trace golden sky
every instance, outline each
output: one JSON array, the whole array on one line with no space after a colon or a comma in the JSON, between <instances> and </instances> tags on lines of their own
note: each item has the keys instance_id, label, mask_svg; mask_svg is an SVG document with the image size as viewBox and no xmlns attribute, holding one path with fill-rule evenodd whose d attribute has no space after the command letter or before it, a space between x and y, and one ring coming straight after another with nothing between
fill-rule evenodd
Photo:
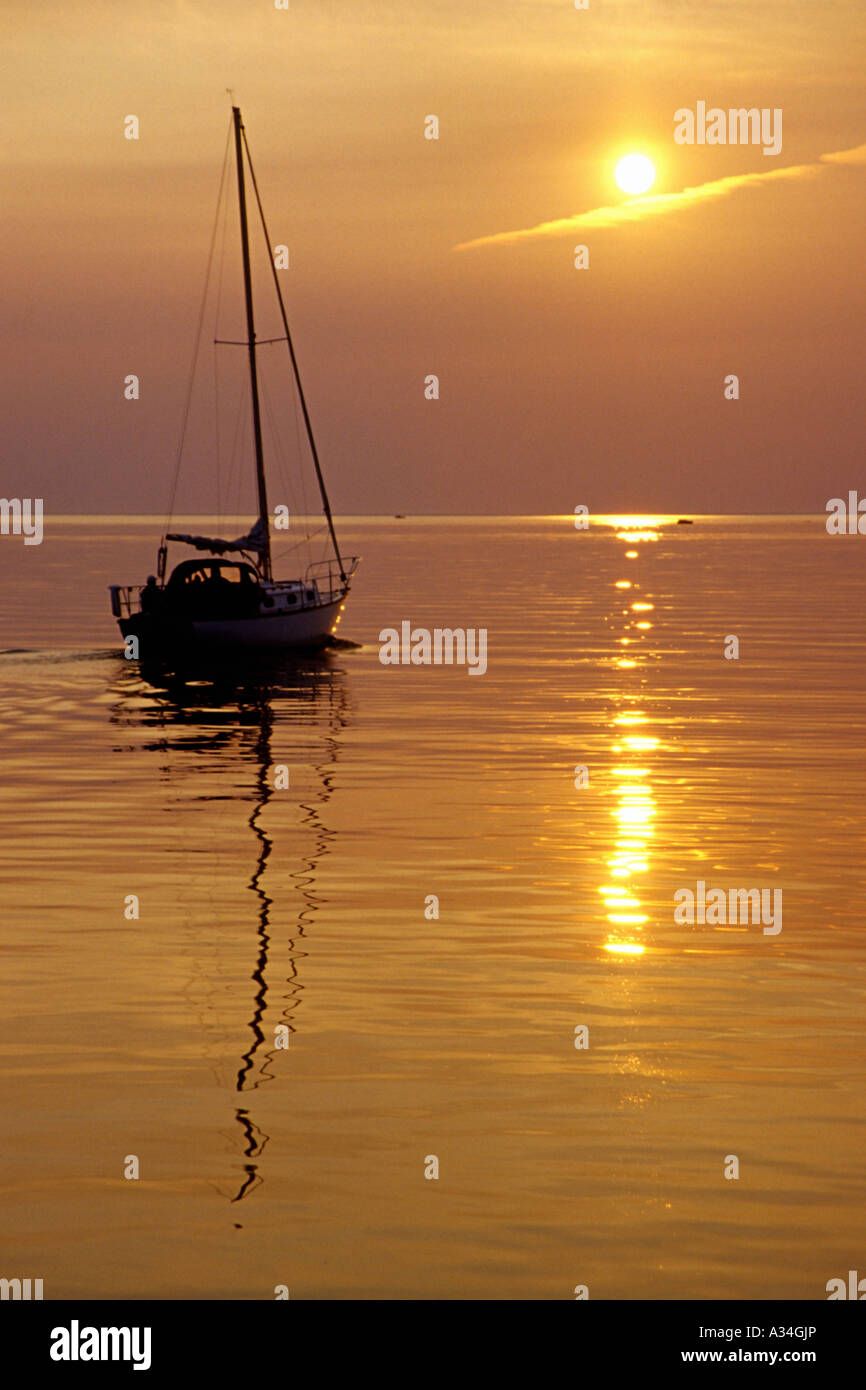
<instances>
[{"instance_id":1,"label":"golden sky","mask_svg":"<svg viewBox=\"0 0 866 1390\"><path fill-rule=\"evenodd\" d=\"M860 482L864 293L861 266L866 200L863 1L594 0L581 12L568 0L370 3L293 0L287 12L267 0L169 0L134 5L5 1L1 20L4 57L4 495L44 496L46 511L162 512L168 497L229 113L228 86L242 107L273 238L290 246L292 264L282 280L334 508L343 512L570 512L578 501L597 511L815 511ZM676 145L673 112L702 100L709 106L783 109L783 150L773 158L754 146ZM654 211L624 215L612 168L631 149L655 160ZM191 511L213 511L211 456L205 428L193 441L179 500ZM141 376L141 400L122 399L126 374ZM590 269L574 270L576 242L590 246ZM740 376L740 400L723 399L726 374ZM125 115L140 117L140 140L123 139ZM440 400L424 400L424 378L439 376ZM439 141L423 139L427 115L439 116Z\"/></svg>"}]
</instances>

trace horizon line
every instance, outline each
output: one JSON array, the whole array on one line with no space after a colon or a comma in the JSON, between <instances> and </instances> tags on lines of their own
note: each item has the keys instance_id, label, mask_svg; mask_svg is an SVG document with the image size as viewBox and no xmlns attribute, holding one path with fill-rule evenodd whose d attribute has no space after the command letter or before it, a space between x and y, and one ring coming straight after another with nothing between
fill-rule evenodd
<instances>
[{"instance_id":1,"label":"horizon line","mask_svg":"<svg viewBox=\"0 0 866 1390\"><path fill-rule=\"evenodd\" d=\"M545 513L509 512L417 512L400 514L381 512L356 512L334 513L334 520L362 520L479 519L574 519L574 511ZM655 517L661 520L683 517L710 519L721 517L757 517L800 518L825 517L827 511L783 512L756 511L704 512L683 510L665 511L649 508L619 508L609 511L588 512L587 519L632 517L637 518ZM165 525L164 514L144 513L106 513L44 512L44 520L66 521L71 520L114 521ZM248 520L250 512L234 513L178 513L169 523L175 525L185 521L231 522ZM298 513L298 518L307 521L318 517Z\"/></svg>"}]
</instances>

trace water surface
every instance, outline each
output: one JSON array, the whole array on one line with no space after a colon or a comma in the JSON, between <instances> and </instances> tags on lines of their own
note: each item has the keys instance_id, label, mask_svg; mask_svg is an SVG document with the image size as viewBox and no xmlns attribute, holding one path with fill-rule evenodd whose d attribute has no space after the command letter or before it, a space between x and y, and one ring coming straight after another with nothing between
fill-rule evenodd
<instances>
[{"instance_id":1,"label":"water surface","mask_svg":"<svg viewBox=\"0 0 866 1390\"><path fill-rule=\"evenodd\" d=\"M2 930L3 1275L43 1277L46 1297L271 1298L282 1283L294 1298L568 1299L580 1283L596 1298L824 1298L826 1280L863 1265L864 835L866 828L866 664L863 633L866 540L826 535L822 518L727 518L577 531L569 518L346 519L339 532L364 558L340 633L361 646L302 660L266 683L154 690L121 658L105 585L140 581L152 566L158 528L129 519L47 520L42 547L0 539ZM488 670L380 665L377 634L401 624L488 629ZM711 886L783 889L783 931L770 937L757 925L676 925L672 894L701 880ZM726 1156L739 1157L740 1179L724 1179ZM439 1157L439 1180L424 1179L428 1155ZM589 1027L589 1048L575 1049L575 1026ZM740 638L739 661L723 656L730 635ZM139 1158L140 1179L123 1178L129 1155ZM138 921L123 915L130 894L141 901Z\"/></svg>"}]
</instances>

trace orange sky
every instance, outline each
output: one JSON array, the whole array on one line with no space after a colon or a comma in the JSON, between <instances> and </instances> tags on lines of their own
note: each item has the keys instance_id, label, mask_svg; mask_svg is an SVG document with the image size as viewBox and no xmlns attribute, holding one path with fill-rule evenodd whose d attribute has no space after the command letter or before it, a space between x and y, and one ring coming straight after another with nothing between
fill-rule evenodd
<instances>
[{"instance_id":1,"label":"orange sky","mask_svg":"<svg viewBox=\"0 0 866 1390\"><path fill-rule=\"evenodd\" d=\"M267 0L152 0L138 5L4 1L3 42L4 496L43 496L46 511L162 512L168 498L229 110L228 86L242 106L274 241L288 242L293 264L282 280L334 508L339 512L570 512L578 502L595 511L823 511L826 500L862 485L865 162L823 163L818 174L760 181L621 225L595 226L456 251L457 245L623 203L611 173L620 154L640 149L657 162L656 195L786 166L808 166L866 143L863 1L592 0L584 13L565 0L394 1L294 0L286 13ZM675 145L673 112L701 100L709 105L783 108L784 149L773 159L756 147ZM192 436L179 502L187 511L215 510L209 435ZM140 375L142 399L123 400L123 377ZM574 243L590 245L590 270L573 269ZM123 117L139 115L141 140L123 139ZM723 399L726 374L740 375L740 401ZM427 374L440 376L440 400L423 399ZM424 117L437 114L441 139L423 139Z\"/></svg>"}]
</instances>

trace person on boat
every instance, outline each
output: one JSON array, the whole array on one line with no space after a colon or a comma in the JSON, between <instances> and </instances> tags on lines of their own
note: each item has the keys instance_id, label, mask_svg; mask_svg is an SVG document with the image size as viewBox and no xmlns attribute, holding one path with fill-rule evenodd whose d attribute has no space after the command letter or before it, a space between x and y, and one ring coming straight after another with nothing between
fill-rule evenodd
<instances>
[{"instance_id":1,"label":"person on boat","mask_svg":"<svg viewBox=\"0 0 866 1390\"><path fill-rule=\"evenodd\" d=\"M161 595L157 583L156 575L151 574L147 578L146 584L141 592L140 600L141 612L152 612L158 607Z\"/></svg>"}]
</instances>

